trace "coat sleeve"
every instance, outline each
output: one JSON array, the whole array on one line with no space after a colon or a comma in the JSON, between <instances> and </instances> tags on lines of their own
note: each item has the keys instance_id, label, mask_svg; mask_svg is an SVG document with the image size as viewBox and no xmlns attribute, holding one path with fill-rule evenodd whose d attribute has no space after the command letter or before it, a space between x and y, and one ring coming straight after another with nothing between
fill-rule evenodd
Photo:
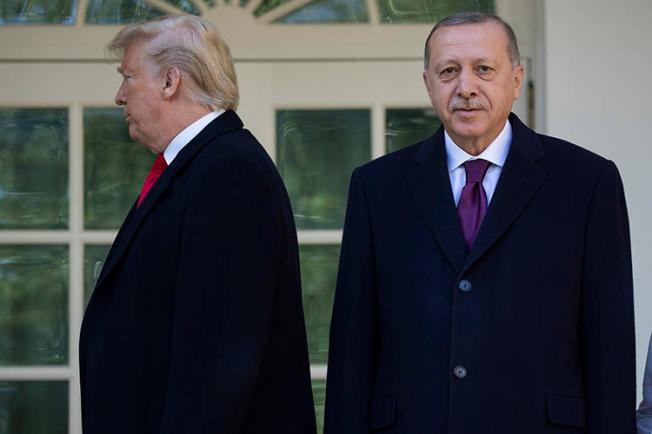
<instances>
[{"instance_id":1,"label":"coat sleeve","mask_svg":"<svg viewBox=\"0 0 652 434\"><path fill-rule=\"evenodd\" d=\"M170 364L165 407L160 434L227 434L238 433L255 388L256 378L261 366L270 325L282 233L273 192L265 172L257 163L239 155L223 155L209 163L202 162L197 172L192 174L182 231L182 248L177 276L172 340L170 344Z\"/></svg>"},{"instance_id":2,"label":"coat sleeve","mask_svg":"<svg viewBox=\"0 0 652 434\"><path fill-rule=\"evenodd\" d=\"M376 362L380 344L376 295L376 278L372 232L367 204L358 169L353 174L351 181L343 235L342 247L331 326L324 430L324 434L369 434L369 415L376 372Z\"/></svg>"},{"instance_id":3,"label":"coat sleeve","mask_svg":"<svg viewBox=\"0 0 652 434\"><path fill-rule=\"evenodd\" d=\"M635 366L632 268L629 227L622 181L615 165L608 160L604 166L594 191L585 237L585 249L582 280L582 296L579 326L579 335L585 378L587 414L587 434L635 433L634 413L636 388L635 381Z\"/></svg>"}]
</instances>

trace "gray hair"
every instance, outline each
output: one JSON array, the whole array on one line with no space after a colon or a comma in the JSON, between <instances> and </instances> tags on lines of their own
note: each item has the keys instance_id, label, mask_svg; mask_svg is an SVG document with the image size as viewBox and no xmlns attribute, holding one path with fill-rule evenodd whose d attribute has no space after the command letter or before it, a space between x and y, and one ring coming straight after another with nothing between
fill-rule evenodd
<instances>
[{"instance_id":1,"label":"gray hair","mask_svg":"<svg viewBox=\"0 0 652 434\"><path fill-rule=\"evenodd\" d=\"M190 95L195 101L212 109L234 110L238 107L239 95L237 79L232 58L228 47L222 39L213 25L200 17L189 15L166 16L142 23L133 24L121 29L106 48L113 54L121 57L127 48L136 43L145 43L145 52L148 58L148 63L159 71L175 67L179 69L183 75L189 79L185 82Z\"/></svg>"},{"instance_id":2,"label":"gray hair","mask_svg":"<svg viewBox=\"0 0 652 434\"><path fill-rule=\"evenodd\" d=\"M479 24L487 22L494 22L502 26L508 39L507 51L513 66L520 64L520 54L516 36L511 26L501 18L493 14L475 11L464 11L449 16L440 21L438 21L429 34L425 41L424 58L424 69L427 70L429 65L430 55L428 44L432 36L439 28L456 26L470 24Z\"/></svg>"}]
</instances>

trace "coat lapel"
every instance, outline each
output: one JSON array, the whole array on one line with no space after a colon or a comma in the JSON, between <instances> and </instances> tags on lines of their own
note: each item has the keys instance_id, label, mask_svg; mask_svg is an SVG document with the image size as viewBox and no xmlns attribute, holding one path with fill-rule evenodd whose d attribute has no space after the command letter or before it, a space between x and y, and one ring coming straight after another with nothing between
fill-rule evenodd
<instances>
[{"instance_id":1,"label":"coat lapel","mask_svg":"<svg viewBox=\"0 0 652 434\"><path fill-rule=\"evenodd\" d=\"M508 156L504 166L495 192L475 242L462 268L466 270L486 252L508 229L531 200L545 179L546 173L534 163L544 156L543 150L539 140L535 133L522 124L518 118L513 114L509 117L513 128L513 137Z\"/></svg>"},{"instance_id":2,"label":"coat lapel","mask_svg":"<svg viewBox=\"0 0 652 434\"><path fill-rule=\"evenodd\" d=\"M128 246L140 227L157 203L166 193L174 179L192 160L199 151L211 140L216 137L241 128L243 124L235 112L229 110L225 112L208 125L180 151L172 163L163 173L151 189L138 209L134 205L128 215L119 232L107 258L106 263L97 281L96 288L100 287L125 253Z\"/></svg>"},{"instance_id":3,"label":"coat lapel","mask_svg":"<svg viewBox=\"0 0 652 434\"><path fill-rule=\"evenodd\" d=\"M437 241L448 259L457 271L461 272L467 252L452 193L445 149L443 128L440 128L434 136L424 142L415 155L414 159L417 164L408 174L408 183L410 191L420 212L429 230Z\"/></svg>"},{"instance_id":4,"label":"coat lapel","mask_svg":"<svg viewBox=\"0 0 652 434\"><path fill-rule=\"evenodd\" d=\"M137 209L137 198L132 205L119 230L110 248L96 282L95 287L98 287L100 282L104 280L108 270L113 268L116 256L116 251L118 250L122 243L126 229L130 224L133 219Z\"/></svg>"}]
</instances>

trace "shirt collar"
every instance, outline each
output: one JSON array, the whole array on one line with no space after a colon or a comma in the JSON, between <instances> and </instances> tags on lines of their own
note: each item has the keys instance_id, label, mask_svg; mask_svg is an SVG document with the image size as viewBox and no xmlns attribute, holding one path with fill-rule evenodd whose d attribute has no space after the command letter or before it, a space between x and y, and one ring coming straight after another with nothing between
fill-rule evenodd
<instances>
[{"instance_id":1,"label":"shirt collar","mask_svg":"<svg viewBox=\"0 0 652 434\"><path fill-rule=\"evenodd\" d=\"M163 154L167 164L170 165L179 152L198 134L212 121L222 114L225 110L221 109L216 111L208 113L188 126L177 135L170 143L165 150Z\"/></svg>"},{"instance_id":2,"label":"shirt collar","mask_svg":"<svg viewBox=\"0 0 652 434\"><path fill-rule=\"evenodd\" d=\"M512 128L510 122L506 121L504 128L496 138L482 153L477 156L472 156L455 144L452 139L446 131L444 131L445 139L445 146L447 157L447 165L450 173L468 160L477 159L483 159L488 161L493 164L502 168L505 162L512 140Z\"/></svg>"}]
</instances>

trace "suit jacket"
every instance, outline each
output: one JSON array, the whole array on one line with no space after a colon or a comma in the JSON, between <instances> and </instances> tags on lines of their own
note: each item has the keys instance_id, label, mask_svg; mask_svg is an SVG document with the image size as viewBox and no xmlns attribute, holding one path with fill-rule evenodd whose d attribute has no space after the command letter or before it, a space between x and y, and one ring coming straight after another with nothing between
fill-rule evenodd
<instances>
[{"instance_id":1,"label":"suit jacket","mask_svg":"<svg viewBox=\"0 0 652 434\"><path fill-rule=\"evenodd\" d=\"M652 434L652 335L650 339L643 383L643 400L641 403L637 412L637 420L638 434Z\"/></svg>"},{"instance_id":2,"label":"suit jacket","mask_svg":"<svg viewBox=\"0 0 652 434\"><path fill-rule=\"evenodd\" d=\"M472 249L467 253L451 190L442 129L427 140L371 162L355 170L351 181L331 330L325 429L326 434L443 434L542 434L563 433L618 434L634 433L635 377L633 303L629 231L623 188L615 164L567 142L533 133L512 114L513 140L493 198Z\"/></svg>"},{"instance_id":3,"label":"suit jacket","mask_svg":"<svg viewBox=\"0 0 652 434\"><path fill-rule=\"evenodd\" d=\"M282 181L268 155L232 111L227 111L207 126L179 154L154 185L139 208L132 208L117 235L86 311L80 338L80 369L84 434L174 434L315 433L315 425L301 294L297 240L290 204Z\"/></svg>"}]
</instances>

